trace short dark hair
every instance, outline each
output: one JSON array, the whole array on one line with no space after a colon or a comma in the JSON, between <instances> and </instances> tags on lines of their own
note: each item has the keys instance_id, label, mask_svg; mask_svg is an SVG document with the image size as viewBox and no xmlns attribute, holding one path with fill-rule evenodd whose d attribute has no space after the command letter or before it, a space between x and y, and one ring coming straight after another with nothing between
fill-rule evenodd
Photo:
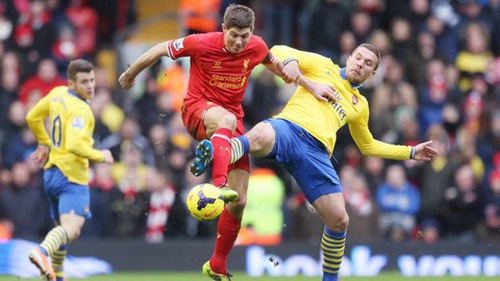
<instances>
[{"instance_id":1,"label":"short dark hair","mask_svg":"<svg viewBox=\"0 0 500 281\"><path fill-rule=\"evenodd\" d=\"M81 59L77 59L75 60L70 61L67 71L67 75L68 79L72 81L76 81L76 74L80 72L90 73L93 69L93 64L88 61Z\"/></svg>"},{"instance_id":2,"label":"short dark hair","mask_svg":"<svg viewBox=\"0 0 500 281\"><path fill-rule=\"evenodd\" d=\"M356 49L363 47L371 51L376 55L377 59L374 69L375 71L378 68L381 57L380 51L375 47L372 45L368 43L363 43L356 47Z\"/></svg>"},{"instance_id":3,"label":"short dark hair","mask_svg":"<svg viewBox=\"0 0 500 281\"><path fill-rule=\"evenodd\" d=\"M255 15L252 9L246 6L238 4L230 4L226 9L224 15L224 19L223 17L224 24L228 29L234 27L241 29L247 28L251 28L253 29L255 21Z\"/></svg>"}]
</instances>

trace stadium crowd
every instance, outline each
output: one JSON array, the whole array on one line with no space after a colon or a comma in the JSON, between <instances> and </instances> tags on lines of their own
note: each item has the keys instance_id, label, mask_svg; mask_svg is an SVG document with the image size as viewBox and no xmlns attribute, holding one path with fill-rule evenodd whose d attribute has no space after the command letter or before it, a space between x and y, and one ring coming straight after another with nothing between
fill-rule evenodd
<instances>
[{"instance_id":1,"label":"stadium crowd","mask_svg":"<svg viewBox=\"0 0 500 281\"><path fill-rule=\"evenodd\" d=\"M500 239L500 0L327 0L217 1L215 6L216 20L229 3L237 2L254 8L257 19L255 34L262 36L269 46L281 44L320 53L342 63L360 42L370 42L382 52L382 61L375 78L361 88L371 105L370 127L376 138L387 142L413 145L430 138L441 156L421 165L411 159L402 163L362 156L346 130L341 131L332 161L339 172L350 217L350 241L382 239L435 243L443 239L470 241ZM38 145L25 120L26 112L54 86L65 84L64 70L71 59L80 57L92 60L96 66L96 96L91 105L96 118L95 146L100 149L110 149L116 160L114 165L94 164L91 170L91 209L93 217L85 226L82 236L90 238L143 238L153 242L179 237L202 237L214 235L214 224L199 223L190 217L184 205L185 194L193 185L211 180L207 176L193 177L187 168L196 145L184 129L179 115L188 75L183 63L158 64L148 72L138 97L127 98L116 83L116 75L102 64L101 55L113 47L111 40L114 34L135 22L134 0L0 0L0 238L39 238L50 229L50 221L42 186L41 173L28 159ZM268 234L263 242L278 243L283 239L309 239L321 232L322 224L309 207L292 179L275 164L264 160L254 160L249 189L248 217L244 222L239 243L252 243L253 232ZM247 123L249 127L279 111L294 90L294 86L285 84L264 68L253 72L244 103ZM188 20L197 1L180 0L178 21L186 32L206 32ZM251 197L270 201L268 205L280 214L259 221L259 208L266 204L252 204ZM268 196L250 195L253 189L260 193L270 192ZM220 22L213 26L212 30L220 29ZM118 7L118 11L110 12L111 7Z\"/></svg>"}]
</instances>

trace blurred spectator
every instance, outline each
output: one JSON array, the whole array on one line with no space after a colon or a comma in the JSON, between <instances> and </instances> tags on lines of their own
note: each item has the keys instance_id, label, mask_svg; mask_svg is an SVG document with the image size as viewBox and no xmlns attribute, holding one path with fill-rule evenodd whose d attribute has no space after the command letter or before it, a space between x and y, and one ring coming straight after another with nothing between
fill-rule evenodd
<instances>
[{"instance_id":1,"label":"blurred spectator","mask_svg":"<svg viewBox=\"0 0 500 281\"><path fill-rule=\"evenodd\" d=\"M395 164L388 167L386 173L386 180L377 189L377 194L376 198L377 204L380 210L380 218L379 223L382 233L386 238L396 242L400 242L411 238L416 226L416 216L420 208L420 195L417 187L407 180L404 168L401 165Z\"/></svg>"},{"instance_id":2,"label":"blurred spectator","mask_svg":"<svg viewBox=\"0 0 500 281\"><path fill-rule=\"evenodd\" d=\"M492 49L493 53L497 56L500 55L500 29L496 28L500 25L500 0L490 0L488 1L488 5L484 7L484 11L487 16L492 20L492 27L493 27L491 31L492 45Z\"/></svg>"},{"instance_id":3,"label":"blurred spectator","mask_svg":"<svg viewBox=\"0 0 500 281\"><path fill-rule=\"evenodd\" d=\"M467 163L459 166L454 174L454 183L446 189L443 205L445 211L444 218L444 222L446 229L446 235L451 238L464 242L476 241L476 226L483 216L483 202L481 196L477 179L471 166Z\"/></svg>"},{"instance_id":4,"label":"blurred spectator","mask_svg":"<svg viewBox=\"0 0 500 281\"><path fill-rule=\"evenodd\" d=\"M80 45L78 44L75 32L72 27L67 24L64 24L58 28L58 35L56 41L52 44L51 49L51 54L57 64L59 73L62 75L65 75L65 71L69 63L72 59L81 58L82 52Z\"/></svg>"},{"instance_id":5,"label":"blurred spectator","mask_svg":"<svg viewBox=\"0 0 500 281\"><path fill-rule=\"evenodd\" d=\"M19 91L19 95L18 99L25 105L27 105L30 99L38 100L44 97L48 94L50 90L58 86L67 85L67 83L65 79L59 75L58 69L56 63L53 59L49 58L41 59L38 65L36 74L28 78L21 86Z\"/></svg>"},{"instance_id":6,"label":"blurred spectator","mask_svg":"<svg viewBox=\"0 0 500 281\"><path fill-rule=\"evenodd\" d=\"M95 121L93 137L95 147L100 147L102 140L106 138L111 135L111 131L107 124L104 123L103 119L103 115L106 109L111 102L110 92L102 88L97 90L91 104L91 108L93 113L95 117ZM118 117L115 119L120 119L118 114L113 114Z\"/></svg>"},{"instance_id":7,"label":"blurred spectator","mask_svg":"<svg viewBox=\"0 0 500 281\"><path fill-rule=\"evenodd\" d=\"M485 176L485 167L484 163L481 158L477 155L476 150L476 143L475 145L476 138L476 134L465 127L461 127L457 135L456 142L456 148L457 160L461 163L468 163L471 167L478 182Z\"/></svg>"},{"instance_id":8,"label":"blurred spectator","mask_svg":"<svg viewBox=\"0 0 500 281\"><path fill-rule=\"evenodd\" d=\"M285 197L285 187L283 182L272 169L257 167L250 173L247 197L247 203L241 224L241 228L237 239L235 243L238 245L277 245L281 243L284 224L284 216L282 208Z\"/></svg>"},{"instance_id":9,"label":"blurred spectator","mask_svg":"<svg viewBox=\"0 0 500 281\"><path fill-rule=\"evenodd\" d=\"M482 239L493 239L499 242L500 238L500 163L498 163L498 169L493 170L488 177L486 187L484 191L483 197L485 198L484 215L484 220L480 223L479 234Z\"/></svg>"},{"instance_id":10,"label":"blurred spectator","mask_svg":"<svg viewBox=\"0 0 500 281\"><path fill-rule=\"evenodd\" d=\"M36 149L38 144L36 139L34 135L31 131L27 126L23 126L20 131L14 134L11 134L5 144L4 151L3 161L3 165L10 168L14 165L19 162L30 161L30 156Z\"/></svg>"},{"instance_id":11,"label":"blurred spectator","mask_svg":"<svg viewBox=\"0 0 500 281\"><path fill-rule=\"evenodd\" d=\"M221 4L221 0L207 0L203 1L193 0L181 0L179 6L178 11L180 23L186 34L211 32L218 30L220 22L219 15Z\"/></svg>"},{"instance_id":12,"label":"blurred spectator","mask_svg":"<svg viewBox=\"0 0 500 281\"><path fill-rule=\"evenodd\" d=\"M146 241L152 243L161 243L164 239L164 232L168 231L166 228L167 222L169 218L170 212L176 196L176 188L169 181L168 176L164 173L162 173L152 166L146 173L146 185L151 194L149 202L149 210L147 216L147 220Z\"/></svg>"},{"instance_id":13,"label":"blurred spectator","mask_svg":"<svg viewBox=\"0 0 500 281\"><path fill-rule=\"evenodd\" d=\"M446 188L452 184L453 178L453 174L457 165L450 155L451 149L450 141L446 132L441 125L434 125L429 130L426 137L433 140L433 146L438 152L438 156L420 166L416 166L410 172L417 181L420 189L421 203L419 215L419 222L422 227L428 226L432 226L434 230L443 230L444 200L445 192Z\"/></svg>"},{"instance_id":14,"label":"blurred spectator","mask_svg":"<svg viewBox=\"0 0 500 281\"><path fill-rule=\"evenodd\" d=\"M298 1L292 0L274 0L268 1L256 0L251 5L257 15L257 22L259 18L261 22L256 24L256 28L258 29L257 34L261 34L263 38L269 46L281 44L288 45L293 44L294 34L294 10Z\"/></svg>"},{"instance_id":15,"label":"blurred spectator","mask_svg":"<svg viewBox=\"0 0 500 281\"><path fill-rule=\"evenodd\" d=\"M438 51L446 56L446 60L451 62L454 61L458 53L459 46L458 41L459 43L457 32L436 15L431 14L427 19L426 24L426 29L432 34L436 41L436 44Z\"/></svg>"},{"instance_id":16,"label":"blurred spectator","mask_svg":"<svg viewBox=\"0 0 500 281\"><path fill-rule=\"evenodd\" d=\"M92 176L89 184L90 190L90 208L92 215L92 219L87 221L84 228L82 230L82 236L93 237L97 238L109 236L110 232L109 225L111 212L110 209L112 191L118 189L112 177L112 166L104 163L95 163L92 172Z\"/></svg>"},{"instance_id":17,"label":"blurred spectator","mask_svg":"<svg viewBox=\"0 0 500 281\"><path fill-rule=\"evenodd\" d=\"M474 74L479 74L484 75L486 71L488 63L493 59L493 55L490 49L490 36L487 27L477 22L472 22L464 26L464 27L461 31L461 38L463 46L458 53L455 64L461 75L460 84L460 90L464 92L468 91L471 87L471 79Z\"/></svg>"},{"instance_id":18,"label":"blurred spectator","mask_svg":"<svg viewBox=\"0 0 500 281\"><path fill-rule=\"evenodd\" d=\"M52 42L54 42L56 38L55 28L52 22L52 17L50 12L47 8L45 0L35 0L29 1L29 5L28 9L21 11L14 33L15 45L21 52L26 65L27 73L31 75L34 69L32 68L40 59L50 55L50 49Z\"/></svg>"},{"instance_id":19,"label":"blurred spectator","mask_svg":"<svg viewBox=\"0 0 500 281\"><path fill-rule=\"evenodd\" d=\"M343 193L346 204L346 209L350 219L349 227L350 229L350 239L359 242L368 242L380 238L379 223L378 224L379 217L377 205L374 198L368 188L368 184L365 178L351 167L349 166L344 166L340 173L343 189ZM345 172L350 169L354 170L351 172Z\"/></svg>"},{"instance_id":20,"label":"blurred spectator","mask_svg":"<svg viewBox=\"0 0 500 281\"><path fill-rule=\"evenodd\" d=\"M140 125L142 134L146 134L149 130L154 124L159 122L159 111L156 105L157 103L157 98L160 94L158 91L158 85L156 80L151 73L147 73L147 77L144 83L144 90L140 98L136 99L134 103L134 110L137 115L142 117L138 120Z\"/></svg>"},{"instance_id":21,"label":"blurred spectator","mask_svg":"<svg viewBox=\"0 0 500 281\"><path fill-rule=\"evenodd\" d=\"M373 27L374 29L382 27L385 23L384 13L386 8L385 0L356 0L353 9L357 11L361 11L367 13L370 17L373 23Z\"/></svg>"},{"instance_id":22,"label":"blurred spectator","mask_svg":"<svg viewBox=\"0 0 500 281\"><path fill-rule=\"evenodd\" d=\"M245 111L245 121L250 127L265 119L270 117L275 114L280 106L280 100L277 94L279 90L280 82L281 79L278 80L274 74L264 67L257 66L254 70L252 74L251 86L252 90L245 97L243 103L243 107Z\"/></svg>"},{"instance_id":23,"label":"blurred spectator","mask_svg":"<svg viewBox=\"0 0 500 281\"><path fill-rule=\"evenodd\" d=\"M426 30L424 30L417 34L416 39L416 45L415 52L409 55L405 60L404 65L406 76L409 82L414 85L418 85L422 84L425 79L425 75L423 75L426 70L428 62L433 59L439 59L443 61L447 61L448 57L440 50L436 44L436 40L433 34Z\"/></svg>"},{"instance_id":24,"label":"blurred spectator","mask_svg":"<svg viewBox=\"0 0 500 281\"><path fill-rule=\"evenodd\" d=\"M76 35L76 45L83 56L88 56L94 54L96 50L97 43L98 16L95 9L88 5L88 0L69 0L69 6L66 8L65 13L66 17L75 29Z\"/></svg>"},{"instance_id":25,"label":"blurred spectator","mask_svg":"<svg viewBox=\"0 0 500 281\"><path fill-rule=\"evenodd\" d=\"M169 140L166 126L159 124L154 124L150 129L148 134L148 138L152 146L155 159L155 167L161 171L161 172L168 173L169 169L168 168L168 162L170 150L172 148L172 144Z\"/></svg>"},{"instance_id":26,"label":"blurred spectator","mask_svg":"<svg viewBox=\"0 0 500 281\"><path fill-rule=\"evenodd\" d=\"M3 132L3 137L4 141L3 141L1 149L2 155L4 155L6 151L6 146L9 140L14 138L21 139L23 129L26 125L25 117L27 113L26 107L19 101L15 101L11 103L9 109L8 107L7 118L8 122L7 126L2 128Z\"/></svg>"},{"instance_id":27,"label":"blurred spectator","mask_svg":"<svg viewBox=\"0 0 500 281\"><path fill-rule=\"evenodd\" d=\"M414 87L406 81L403 67L397 60L390 57L386 57L386 71L385 78L382 84L375 89L371 101L370 120L372 121L370 125L372 129L373 133L376 138L384 138L383 134L391 133L396 136L399 132L394 132L393 129L401 129L395 125L400 122L396 119L400 116L399 111L404 110L408 110L410 114L415 118L417 107L417 100L416 91ZM393 143L397 140L388 141Z\"/></svg>"},{"instance_id":28,"label":"blurred spectator","mask_svg":"<svg viewBox=\"0 0 500 281\"><path fill-rule=\"evenodd\" d=\"M10 186L0 189L0 221L9 221L13 227L12 237L22 239L39 239L50 227L51 223L48 214L48 207L44 199L44 195L41 188L33 183L33 176L31 175L26 163L18 162L12 168L12 180Z\"/></svg>"},{"instance_id":29,"label":"blurred spectator","mask_svg":"<svg viewBox=\"0 0 500 281\"><path fill-rule=\"evenodd\" d=\"M367 182L368 186L371 196L375 196L377 187L384 181L384 174L385 164L383 159L378 157L369 156L363 158L363 162L362 171L364 172L364 176Z\"/></svg>"},{"instance_id":30,"label":"blurred spectator","mask_svg":"<svg viewBox=\"0 0 500 281\"><path fill-rule=\"evenodd\" d=\"M471 86L470 90L463 99L462 105L464 116L464 124L467 130L474 136L478 134L480 124L479 124L481 115L484 110L485 106L485 99L488 93L488 84L484 79L483 75L478 74L471 76Z\"/></svg>"},{"instance_id":31,"label":"blurred spectator","mask_svg":"<svg viewBox=\"0 0 500 281\"><path fill-rule=\"evenodd\" d=\"M98 34L98 38L97 43L103 47L111 45L116 34L130 26L136 22L136 13L137 9L135 0L108 0L104 1L98 0L89 0L98 14L98 26L97 30Z\"/></svg>"},{"instance_id":32,"label":"blurred spectator","mask_svg":"<svg viewBox=\"0 0 500 281\"><path fill-rule=\"evenodd\" d=\"M137 149L142 156L141 161L149 165L154 165L155 161L153 152L148 139L140 133L140 129L136 118L131 116L127 116L121 125L119 132L112 134L101 141L99 149L109 149L112 153L114 158L118 161L124 161L124 155L128 153L131 148Z\"/></svg>"},{"instance_id":33,"label":"blurred spectator","mask_svg":"<svg viewBox=\"0 0 500 281\"><path fill-rule=\"evenodd\" d=\"M458 133L460 129L463 125L463 119L461 111L458 106L452 103L446 103L442 110L442 125L446 132L450 141L451 146L455 151L456 143L456 138Z\"/></svg>"},{"instance_id":34,"label":"blurred spectator","mask_svg":"<svg viewBox=\"0 0 500 281\"><path fill-rule=\"evenodd\" d=\"M170 96L170 106L167 110L170 111L180 112L183 102L184 97L187 93L188 79L188 75L184 69L180 61L175 61L167 67L164 71L159 73L157 77L158 89L157 91Z\"/></svg>"},{"instance_id":35,"label":"blurred spectator","mask_svg":"<svg viewBox=\"0 0 500 281\"><path fill-rule=\"evenodd\" d=\"M5 128L6 128L9 127L8 112L11 105L17 98L17 93L19 89L19 85L22 73L22 66L20 60L18 56L15 52L11 51L7 51L1 58L0 79L0 128L4 128L3 130L0 130L0 146L4 141L4 135L6 132Z\"/></svg>"},{"instance_id":36,"label":"blurred spectator","mask_svg":"<svg viewBox=\"0 0 500 281\"><path fill-rule=\"evenodd\" d=\"M357 46L357 40L353 32L348 30L344 30L346 31L341 32L340 36L338 40L338 53L334 56L330 56L333 58L331 59L335 59L341 64L345 64L347 60L347 59Z\"/></svg>"},{"instance_id":37,"label":"blurred spectator","mask_svg":"<svg viewBox=\"0 0 500 281\"><path fill-rule=\"evenodd\" d=\"M376 27L373 23L372 16L371 18L370 14L364 11L359 10L353 12L350 17L350 29L354 34L356 38L357 45L363 42L366 42L370 34Z\"/></svg>"},{"instance_id":38,"label":"blurred spectator","mask_svg":"<svg viewBox=\"0 0 500 281\"><path fill-rule=\"evenodd\" d=\"M433 124L438 124L442 122L442 110L448 98L448 84L446 80L446 66L440 59L432 59L427 65L425 82L418 87L418 96L420 97L419 120L419 124L422 132L426 132Z\"/></svg>"},{"instance_id":39,"label":"blurred spectator","mask_svg":"<svg viewBox=\"0 0 500 281\"><path fill-rule=\"evenodd\" d=\"M426 25L426 21L430 13L430 4L431 0L410 0L409 7L410 5L410 11L409 20L411 25L416 33L418 33L423 30L424 30Z\"/></svg>"},{"instance_id":40,"label":"blurred spectator","mask_svg":"<svg viewBox=\"0 0 500 281\"><path fill-rule=\"evenodd\" d=\"M410 23L408 19L400 17L397 17L392 20L390 28L390 35L392 39L392 54L399 60L404 61L411 54L415 53L414 34L414 27Z\"/></svg>"},{"instance_id":41,"label":"blurred spectator","mask_svg":"<svg viewBox=\"0 0 500 281\"><path fill-rule=\"evenodd\" d=\"M500 151L500 108L494 108L494 110L484 112L483 115L482 121L479 128L479 133L476 144L477 153L484 163L487 171L491 171L494 165L493 163L494 155Z\"/></svg>"},{"instance_id":42,"label":"blurred spectator","mask_svg":"<svg viewBox=\"0 0 500 281\"><path fill-rule=\"evenodd\" d=\"M123 124L125 119L126 114L123 109L114 102L112 94L111 89L107 87L96 87L96 91L95 94L99 101L103 103L100 107L101 107L100 117L100 121L109 129L111 133L115 133L119 131ZM98 101L93 101L94 103Z\"/></svg>"},{"instance_id":43,"label":"blurred spectator","mask_svg":"<svg viewBox=\"0 0 500 281\"><path fill-rule=\"evenodd\" d=\"M146 222L148 209L149 195L147 191L146 182L146 172L148 168L142 161L141 148L132 145L125 150L121 160L112 164L112 177L118 188L112 190L110 203L111 211L112 233L119 237L134 237L143 236L146 232Z\"/></svg>"}]
</instances>

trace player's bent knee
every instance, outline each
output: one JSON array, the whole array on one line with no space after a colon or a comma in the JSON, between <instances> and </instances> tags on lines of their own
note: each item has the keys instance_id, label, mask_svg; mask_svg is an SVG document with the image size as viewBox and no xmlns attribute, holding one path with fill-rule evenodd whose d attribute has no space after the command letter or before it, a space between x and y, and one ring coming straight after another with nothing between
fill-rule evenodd
<instances>
[{"instance_id":1,"label":"player's bent knee","mask_svg":"<svg viewBox=\"0 0 500 281\"><path fill-rule=\"evenodd\" d=\"M327 227L336 232L342 232L347 231L349 223L349 218L347 214L348 213L342 213L344 214L335 215L330 218L328 222L326 222Z\"/></svg>"},{"instance_id":2,"label":"player's bent knee","mask_svg":"<svg viewBox=\"0 0 500 281\"><path fill-rule=\"evenodd\" d=\"M220 128L221 127L230 128L233 132L236 128L237 123L237 119L235 115L233 114L227 113L229 114L224 114L220 119L218 123L218 127Z\"/></svg>"},{"instance_id":3,"label":"player's bent knee","mask_svg":"<svg viewBox=\"0 0 500 281\"><path fill-rule=\"evenodd\" d=\"M80 229L76 227L70 227L66 228L66 229L68 237L69 240L71 241L75 240L79 238L81 233L81 229Z\"/></svg>"}]
</instances>

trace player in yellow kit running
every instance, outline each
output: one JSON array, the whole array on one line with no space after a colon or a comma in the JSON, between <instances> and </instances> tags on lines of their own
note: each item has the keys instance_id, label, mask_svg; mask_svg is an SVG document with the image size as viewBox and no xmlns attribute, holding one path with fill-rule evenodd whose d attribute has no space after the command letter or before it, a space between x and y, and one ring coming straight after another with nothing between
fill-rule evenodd
<instances>
[{"instance_id":1,"label":"player in yellow kit running","mask_svg":"<svg viewBox=\"0 0 500 281\"><path fill-rule=\"evenodd\" d=\"M431 141L421 143L413 147L409 146L388 144L374 139L368 127L369 113L368 100L358 91L364 81L373 77L379 64L380 54L371 44L360 44L349 57L345 67L340 67L328 58L313 53L300 51L286 46L276 46L271 49L274 55L283 61L286 67L299 68L305 78L310 83L328 84L335 88L337 92L334 99L325 100L317 99L300 85L281 113L273 118L262 121L244 135L231 139L231 163L248 153L258 157L264 157L274 159L290 172L301 188L303 193L321 217L325 225L321 243L321 249L323 253L323 281L337 281L345 247L349 219L345 207L340 179L330 160L335 146L338 130L347 124L357 146L364 155L399 160L412 159L426 161L437 155L437 151L430 146ZM211 141L205 140L198 149L210 152ZM210 162L213 158L208 154L199 161Z\"/></svg>"},{"instance_id":2,"label":"player in yellow kit running","mask_svg":"<svg viewBox=\"0 0 500 281\"><path fill-rule=\"evenodd\" d=\"M35 135L39 145L32 158L39 166L44 168L44 186L46 195L49 199L51 216L56 226L46 236L42 243L29 252L29 259L40 271L41 276L44 280L59 281L64 280L63 264L66 254L66 246L68 242L77 239L86 219L91 217L89 206L90 200L88 183L89 179L89 160L98 162L113 163L113 158L109 150L97 150L93 148L93 135L95 120L89 104L95 93L95 76L92 63L84 60L72 60L67 68L68 86L60 86L53 89L31 109L26 118L28 125ZM45 118L49 118L49 132L45 129L44 122ZM49 263L48 257L51 257L52 264Z\"/></svg>"}]
</instances>

